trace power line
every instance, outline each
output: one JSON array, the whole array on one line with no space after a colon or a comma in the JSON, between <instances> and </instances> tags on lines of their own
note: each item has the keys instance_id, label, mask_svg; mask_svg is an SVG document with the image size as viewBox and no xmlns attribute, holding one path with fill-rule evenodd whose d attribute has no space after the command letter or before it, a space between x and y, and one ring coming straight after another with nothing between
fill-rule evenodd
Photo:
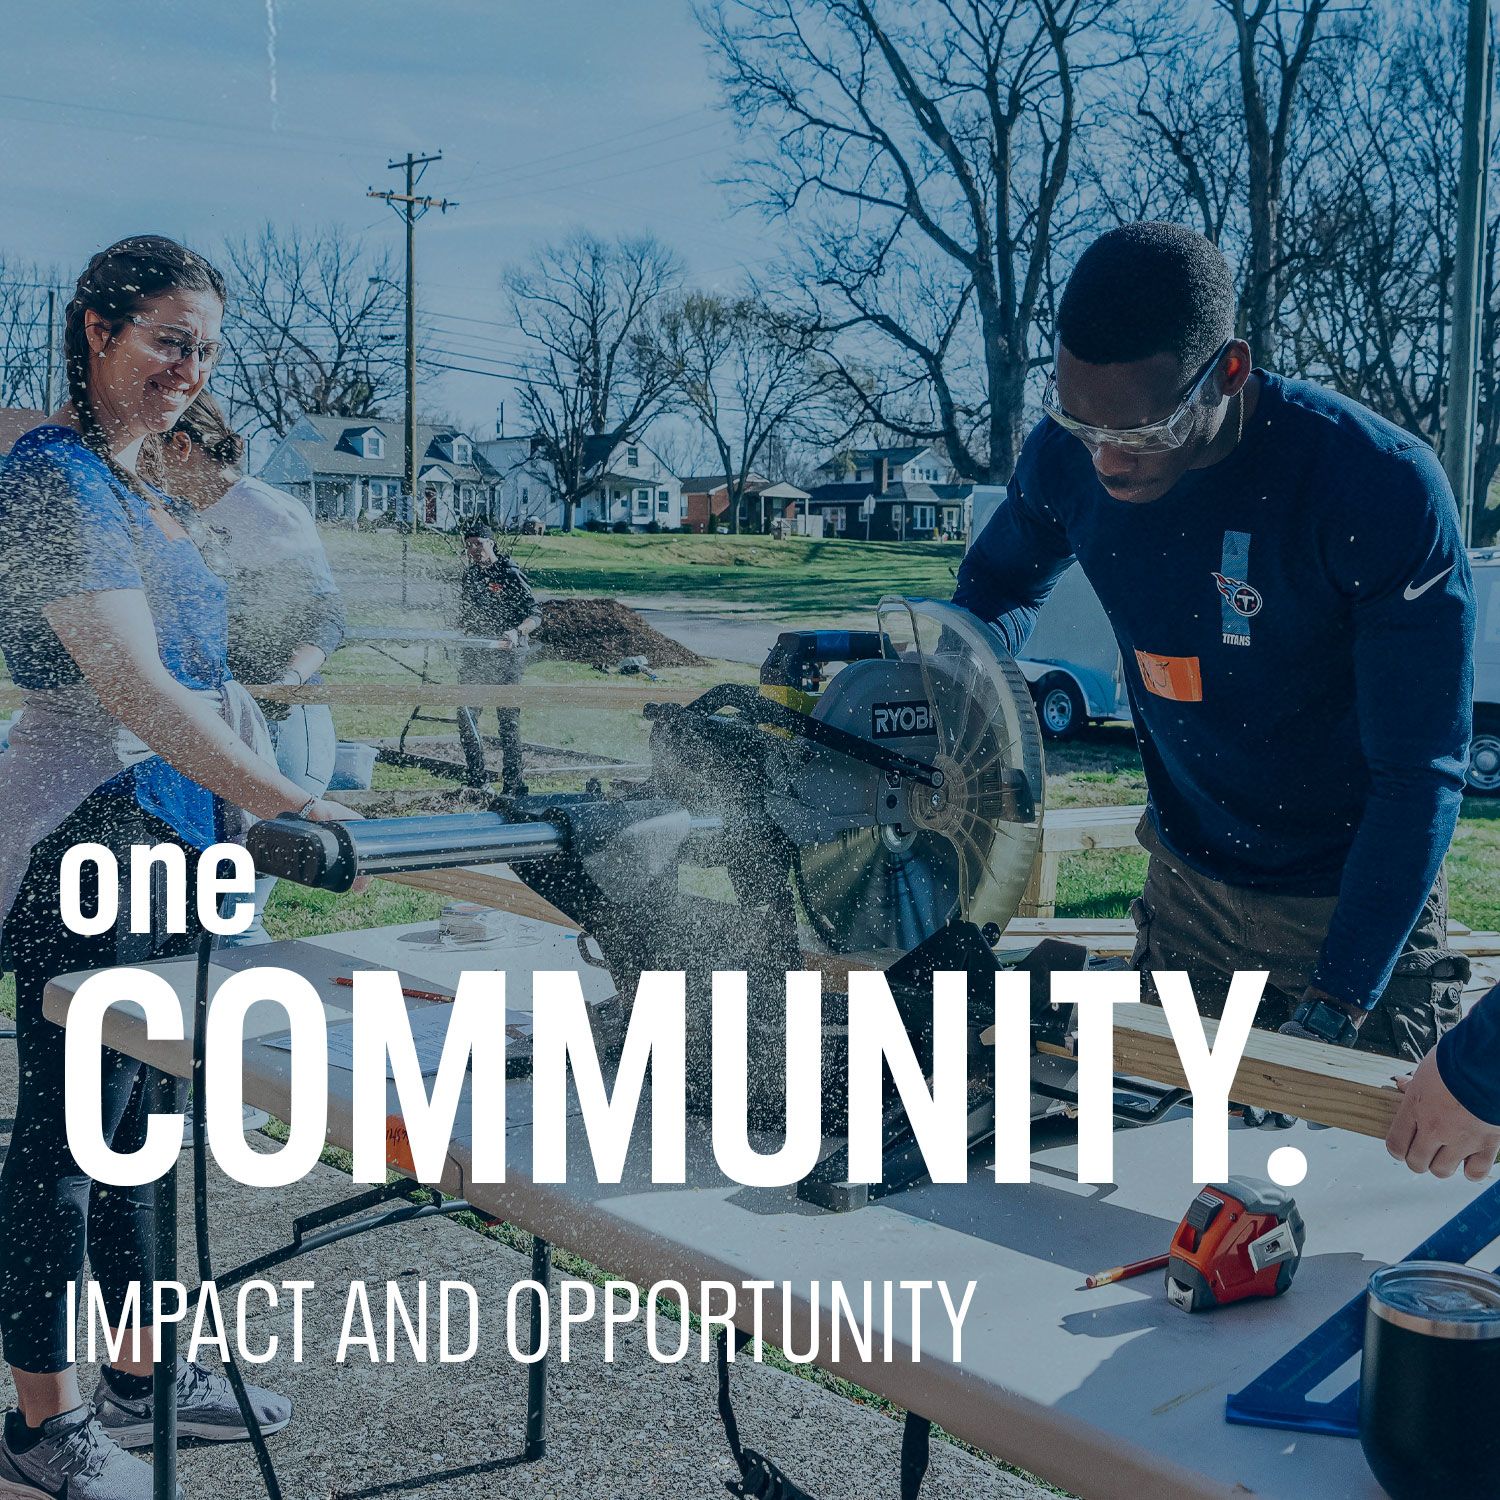
<instances>
[{"instance_id":1,"label":"power line","mask_svg":"<svg viewBox=\"0 0 1500 1500\"><path fill-rule=\"evenodd\" d=\"M61 99L0 92L0 102L11 102L55 108L64 113L74 125L76 113L83 112L131 119L140 119L200 130L207 129L254 136L260 144L280 142L298 149L316 149L325 154L330 141L366 149L376 144L368 139L336 136L320 131L290 129L271 132L252 126L236 124L230 121L202 119L82 102L75 99ZM307 141L307 146L296 146L291 136ZM162 135L162 131L140 133Z\"/></svg>"},{"instance_id":2,"label":"power line","mask_svg":"<svg viewBox=\"0 0 1500 1500\"><path fill-rule=\"evenodd\" d=\"M502 201L516 187L523 187L533 194L540 194L581 189L600 182L611 182L620 178L660 169L723 152L723 146L717 144L678 156L656 161L648 161L639 166L622 168L598 177L553 182L545 186L533 186L530 181L504 184L502 192L490 197L470 198L471 204L476 206Z\"/></svg>"},{"instance_id":3,"label":"power line","mask_svg":"<svg viewBox=\"0 0 1500 1500\"><path fill-rule=\"evenodd\" d=\"M588 152L600 146L614 147L620 141L631 140L687 118L713 111L713 106L703 105L623 133L613 133L609 136L574 147L561 149L530 160L480 172L464 181L465 190L472 186L483 186L512 173L524 173L562 158ZM604 157L597 156L571 166L587 165ZM676 139L692 132L679 132L663 139ZM619 154L612 148L603 155Z\"/></svg>"}]
</instances>

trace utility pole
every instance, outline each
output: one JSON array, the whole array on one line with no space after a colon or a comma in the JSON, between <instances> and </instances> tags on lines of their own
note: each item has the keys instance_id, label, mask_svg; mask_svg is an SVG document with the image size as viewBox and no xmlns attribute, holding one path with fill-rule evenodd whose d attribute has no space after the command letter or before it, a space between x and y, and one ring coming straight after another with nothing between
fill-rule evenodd
<instances>
[{"instance_id":1,"label":"utility pole","mask_svg":"<svg viewBox=\"0 0 1500 1500\"><path fill-rule=\"evenodd\" d=\"M56 305L56 289L49 287L47 292L46 372L44 402L44 409L50 414L54 407L55 323Z\"/></svg>"},{"instance_id":2,"label":"utility pole","mask_svg":"<svg viewBox=\"0 0 1500 1500\"><path fill-rule=\"evenodd\" d=\"M407 604L409 538L417 528L416 375L416 292L414 258L416 221L429 209L436 208L443 212L458 205L456 201L416 195L415 189L428 165L441 161L442 152L419 157L409 151L403 160L388 162L388 170L405 170L405 192L367 190L367 196L385 201L403 218L405 227L406 282L405 289L405 365L404 470L411 507L410 526L403 532L402 603Z\"/></svg>"},{"instance_id":3,"label":"utility pole","mask_svg":"<svg viewBox=\"0 0 1500 1500\"><path fill-rule=\"evenodd\" d=\"M1489 0L1469 0L1460 169L1452 351L1448 392L1443 461L1458 504L1464 543L1471 542L1474 505L1474 463L1481 272L1485 226L1486 159L1489 148Z\"/></svg>"}]
</instances>

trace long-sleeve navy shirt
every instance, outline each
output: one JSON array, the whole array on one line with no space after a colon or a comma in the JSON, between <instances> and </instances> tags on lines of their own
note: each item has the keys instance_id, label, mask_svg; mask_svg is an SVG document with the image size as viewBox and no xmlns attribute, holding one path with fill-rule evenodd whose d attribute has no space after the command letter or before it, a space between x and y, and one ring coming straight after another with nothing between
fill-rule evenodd
<instances>
[{"instance_id":1,"label":"long-sleeve navy shirt","mask_svg":"<svg viewBox=\"0 0 1500 1500\"><path fill-rule=\"evenodd\" d=\"M1076 557L1096 591L1117 635L1149 791L1150 815L1163 844L1190 867L1233 886L1339 898L1313 981L1328 993L1366 1007L1378 999L1440 867L1457 822L1471 723L1474 592L1451 489L1430 447L1360 406L1315 385L1262 373L1258 401L1237 448L1219 464L1190 472L1154 503L1115 501L1100 487L1084 446L1047 419L1030 432L1006 497L963 562L954 600L996 626L1018 652L1057 579Z\"/></svg>"}]
</instances>

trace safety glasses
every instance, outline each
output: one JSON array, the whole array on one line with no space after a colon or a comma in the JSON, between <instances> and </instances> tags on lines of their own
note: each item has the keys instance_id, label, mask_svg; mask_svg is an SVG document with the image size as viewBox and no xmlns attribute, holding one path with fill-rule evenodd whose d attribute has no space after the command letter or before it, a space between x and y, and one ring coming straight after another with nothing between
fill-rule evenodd
<instances>
[{"instance_id":1,"label":"safety glasses","mask_svg":"<svg viewBox=\"0 0 1500 1500\"><path fill-rule=\"evenodd\" d=\"M162 358L173 364L186 361L196 355L201 365L210 369L218 362L224 345L218 340L200 340L188 330L174 325L164 324L139 316L133 316L128 320L135 326L149 331L148 340Z\"/></svg>"},{"instance_id":2,"label":"safety glasses","mask_svg":"<svg viewBox=\"0 0 1500 1500\"><path fill-rule=\"evenodd\" d=\"M1048 417L1092 449L1109 447L1135 453L1165 452L1179 448L1186 442L1191 430L1193 409L1232 341L1226 340L1194 380L1171 415L1160 421L1129 428L1109 428L1083 423L1066 413L1058 398L1055 375L1049 377L1043 398L1043 408Z\"/></svg>"}]
</instances>

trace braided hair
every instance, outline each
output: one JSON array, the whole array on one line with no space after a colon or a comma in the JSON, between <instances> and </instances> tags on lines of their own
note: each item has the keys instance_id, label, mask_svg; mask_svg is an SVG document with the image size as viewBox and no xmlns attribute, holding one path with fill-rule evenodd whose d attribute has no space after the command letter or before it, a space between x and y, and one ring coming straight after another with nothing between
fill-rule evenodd
<instances>
[{"instance_id":1,"label":"braided hair","mask_svg":"<svg viewBox=\"0 0 1500 1500\"><path fill-rule=\"evenodd\" d=\"M212 460L223 467L239 471L243 468L245 445L243 437L233 429L218 402L205 390L196 397L171 429L171 433L182 432Z\"/></svg>"},{"instance_id":2,"label":"braided hair","mask_svg":"<svg viewBox=\"0 0 1500 1500\"><path fill-rule=\"evenodd\" d=\"M126 486L143 498L153 499L138 477L115 460L94 408L90 390L91 357L86 332L86 313L94 312L108 323L112 336L151 299L175 291L210 291L223 303L227 290L222 275L197 253L163 236L141 235L124 239L94 255L79 279L64 316L63 349L69 400L76 414L82 439ZM143 472L160 478L162 467L157 445L149 444L142 451L141 466Z\"/></svg>"}]
</instances>

